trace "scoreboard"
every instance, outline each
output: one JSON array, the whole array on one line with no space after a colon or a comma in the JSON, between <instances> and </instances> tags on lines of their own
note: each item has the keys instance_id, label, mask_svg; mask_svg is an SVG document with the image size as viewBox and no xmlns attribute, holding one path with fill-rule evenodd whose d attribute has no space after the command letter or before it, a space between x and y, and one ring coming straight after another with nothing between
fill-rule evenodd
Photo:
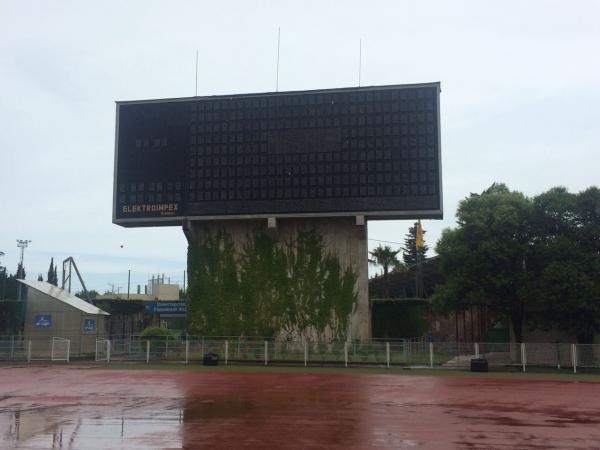
<instances>
[{"instance_id":1,"label":"scoreboard","mask_svg":"<svg viewBox=\"0 0 600 450\"><path fill-rule=\"evenodd\" d=\"M117 102L113 210L113 222L123 226L179 225L185 219L206 220L226 218L365 216L370 219L401 218L442 218L442 190L440 140L440 83L183 98Z\"/></svg>"}]
</instances>

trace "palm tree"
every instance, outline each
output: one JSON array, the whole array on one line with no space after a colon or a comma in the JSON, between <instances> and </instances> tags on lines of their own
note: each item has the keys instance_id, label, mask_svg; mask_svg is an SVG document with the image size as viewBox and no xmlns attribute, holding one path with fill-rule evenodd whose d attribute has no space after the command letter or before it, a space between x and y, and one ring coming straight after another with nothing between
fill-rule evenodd
<instances>
[{"instance_id":1,"label":"palm tree","mask_svg":"<svg viewBox=\"0 0 600 450\"><path fill-rule=\"evenodd\" d=\"M398 268L401 264L397 257L400 250L394 250L389 246L383 246L380 245L373 250L369 252L371 256L369 260L370 263L377 266L382 266L383 270L384 286L384 298L389 297L388 275L390 268Z\"/></svg>"}]
</instances>

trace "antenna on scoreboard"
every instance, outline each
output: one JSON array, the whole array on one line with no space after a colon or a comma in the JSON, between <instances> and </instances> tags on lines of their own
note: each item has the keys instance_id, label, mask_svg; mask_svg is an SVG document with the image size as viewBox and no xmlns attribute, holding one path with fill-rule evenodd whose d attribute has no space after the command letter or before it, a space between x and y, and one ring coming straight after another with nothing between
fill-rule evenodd
<instances>
[{"instance_id":1,"label":"antenna on scoreboard","mask_svg":"<svg viewBox=\"0 0 600 450\"><path fill-rule=\"evenodd\" d=\"M280 27L278 27L277 51L276 75L276 90L274 91L278 92L279 76L280 53Z\"/></svg>"},{"instance_id":2,"label":"antenna on scoreboard","mask_svg":"<svg viewBox=\"0 0 600 450\"><path fill-rule=\"evenodd\" d=\"M198 49L197 49L196 53L196 57L195 74L195 96L197 96L198 84Z\"/></svg>"},{"instance_id":3,"label":"antenna on scoreboard","mask_svg":"<svg viewBox=\"0 0 600 450\"><path fill-rule=\"evenodd\" d=\"M361 85L361 80L362 60L362 39L363 38L359 39L359 54L358 81L358 87L362 86Z\"/></svg>"}]
</instances>

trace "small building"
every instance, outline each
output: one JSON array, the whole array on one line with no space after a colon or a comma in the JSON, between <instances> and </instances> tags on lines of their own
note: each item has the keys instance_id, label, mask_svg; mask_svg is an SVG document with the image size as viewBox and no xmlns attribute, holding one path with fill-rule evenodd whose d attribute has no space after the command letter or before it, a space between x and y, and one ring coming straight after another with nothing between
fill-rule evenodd
<instances>
[{"instance_id":1,"label":"small building","mask_svg":"<svg viewBox=\"0 0 600 450\"><path fill-rule=\"evenodd\" d=\"M43 281L17 280L27 287L25 296L26 306L24 329L24 339L31 340L34 347L42 347L47 345L48 339L54 337L70 339L70 350L72 355L93 354L95 350L96 338L106 337L106 324L105 322L110 314L63 289Z\"/></svg>"},{"instance_id":2,"label":"small building","mask_svg":"<svg viewBox=\"0 0 600 450\"><path fill-rule=\"evenodd\" d=\"M146 286L144 294L140 293L140 289L139 284L137 293L109 293L95 296L97 300L130 300L153 301L174 301L179 299L179 284L169 284L154 282Z\"/></svg>"},{"instance_id":3,"label":"small building","mask_svg":"<svg viewBox=\"0 0 600 450\"><path fill-rule=\"evenodd\" d=\"M136 293L108 293L96 296L97 304L111 312L111 316L108 320L108 331L111 336L134 334L141 332L145 328L151 326L159 326L176 330L185 330L186 306L186 300L180 298L180 288L178 284L163 283L164 278L159 277L150 281L144 288L143 294L138 284Z\"/></svg>"}]
</instances>

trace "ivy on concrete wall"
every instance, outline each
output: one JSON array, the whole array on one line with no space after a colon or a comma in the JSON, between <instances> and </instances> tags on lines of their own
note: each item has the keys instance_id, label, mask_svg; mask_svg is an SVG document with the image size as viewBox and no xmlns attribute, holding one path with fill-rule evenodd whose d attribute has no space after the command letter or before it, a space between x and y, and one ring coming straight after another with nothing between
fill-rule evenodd
<instances>
[{"instance_id":1,"label":"ivy on concrete wall","mask_svg":"<svg viewBox=\"0 0 600 450\"><path fill-rule=\"evenodd\" d=\"M281 243L260 232L248 237L245 247L236 255L231 236L222 231L189 245L188 254L189 285L188 294L188 331L193 334L220 335L273 336L279 334L290 336L346 338L350 317L356 303L355 285L357 278L352 269L342 269L337 256L326 252L322 237L314 231L300 231L293 240Z\"/></svg>"}]
</instances>

